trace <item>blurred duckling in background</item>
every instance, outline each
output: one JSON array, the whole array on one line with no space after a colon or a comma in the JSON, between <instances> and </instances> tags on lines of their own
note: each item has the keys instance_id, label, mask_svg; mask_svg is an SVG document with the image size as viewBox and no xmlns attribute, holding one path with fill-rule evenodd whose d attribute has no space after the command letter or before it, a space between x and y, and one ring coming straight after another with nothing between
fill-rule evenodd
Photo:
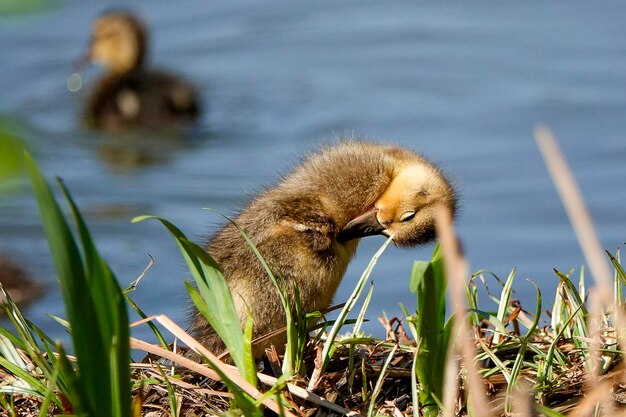
<instances>
[{"instance_id":1,"label":"blurred duckling in background","mask_svg":"<svg viewBox=\"0 0 626 417\"><path fill-rule=\"evenodd\" d=\"M392 237L395 245L405 247L427 243L435 238L434 221L435 207L442 205L454 211L456 206L455 192L441 171L426 159L413 151L398 147L359 141L345 141L310 156L297 168L275 186L259 194L234 220L250 237L275 274L287 283L296 282L299 290L303 312L323 310L329 307L361 237L379 234ZM231 290L242 326L250 309L253 317L255 338L284 327L285 317L277 292L259 261L234 226L229 223L208 242L207 250L221 267ZM216 354L224 349L222 342L200 313L195 311L190 329L197 339ZM270 343L283 350L286 338L284 333L254 347L254 356L259 357Z\"/></svg>"},{"instance_id":2,"label":"blurred duckling in background","mask_svg":"<svg viewBox=\"0 0 626 417\"><path fill-rule=\"evenodd\" d=\"M28 274L16 264L5 256L0 255L0 283L16 304L25 304L40 296L43 292L44 286L29 279ZM5 302L4 294L0 293L0 305Z\"/></svg>"},{"instance_id":3,"label":"blurred duckling in background","mask_svg":"<svg viewBox=\"0 0 626 417\"><path fill-rule=\"evenodd\" d=\"M135 128L150 129L172 128L176 130L189 128L200 117L201 105L198 93L187 83L175 75L145 68L148 39L147 30L139 19L127 11L112 11L104 14L97 18L92 27L92 36L88 53L78 64L93 63L106 68L107 72L95 87L87 104L85 118L91 127L109 131L121 131ZM82 84L79 74L73 73L68 82L68 88L73 91L78 90Z\"/></svg>"}]
</instances>

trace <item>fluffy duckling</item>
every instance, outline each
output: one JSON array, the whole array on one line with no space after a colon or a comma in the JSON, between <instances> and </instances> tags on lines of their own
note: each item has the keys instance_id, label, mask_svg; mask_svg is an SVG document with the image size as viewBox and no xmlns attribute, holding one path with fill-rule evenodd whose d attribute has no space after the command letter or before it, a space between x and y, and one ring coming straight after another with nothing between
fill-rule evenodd
<instances>
[{"instance_id":1,"label":"fluffy duckling","mask_svg":"<svg viewBox=\"0 0 626 417\"><path fill-rule=\"evenodd\" d=\"M441 171L426 159L413 151L398 147L358 141L345 141L313 154L275 186L261 193L235 218L235 222L246 231L275 274L288 282L292 281L298 284L303 310L309 313L329 307L361 237L378 234L392 236L397 246L413 246L431 241L434 237L434 207L442 205L455 209L456 202L454 190ZM264 335L285 325L285 318L277 292L262 266L234 226L229 223L208 242L207 249L221 267L230 287L240 319L244 324L249 308L254 320L254 337ZM190 330L200 342L217 354L224 348L219 338L200 313L195 311ZM280 349L285 341L284 333L254 348L258 358L271 342Z\"/></svg>"},{"instance_id":2,"label":"fluffy duckling","mask_svg":"<svg viewBox=\"0 0 626 417\"><path fill-rule=\"evenodd\" d=\"M191 126L200 114L200 100L196 91L187 83L174 75L165 72L145 69L146 54L148 45L147 29L134 15L124 11L114 11L102 15L93 23L90 47L84 60L105 67L107 72L95 88L87 104L85 117L89 125L103 130L116 131L138 128L154 129L163 127L184 128Z\"/></svg>"},{"instance_id":3,"label":"fluffy duckling","mask_svg":"<svg viewBox=\"0 0 626 417\"><path fill-rule=\"evenodd\" d=\"M16 304L24 304L29 302L41 295L43 291L43 286L30 280L25 272L14 263L6 257L0 255L0 283L9 294ZM0 293L0 305L5 301L4 295Z\"/></svg>"}]
</instances>

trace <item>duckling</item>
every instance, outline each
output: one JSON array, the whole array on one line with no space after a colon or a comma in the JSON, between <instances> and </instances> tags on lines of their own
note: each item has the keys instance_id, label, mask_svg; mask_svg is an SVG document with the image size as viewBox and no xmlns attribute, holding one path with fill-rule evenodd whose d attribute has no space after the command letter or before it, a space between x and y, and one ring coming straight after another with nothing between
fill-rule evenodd
<instances>
[{"instance_id":1,"label":"duckling","mask_svg":"<svg viewBox=\"0 0 626 417\"><path fill-rule=\"evenodd\" d=\"M190 127L197 119L201 110L199 95L189 84L175 75L160 71L146 69L145 65L148 42L147 30L137 17L126 11L114 11L102 15L94 21L92 28L92 37L88 53L81 61L103 66L108 71L98 83L87 103L85 118L88 124L94 128L111 131L121 131L133 128L155 129L164 127L181 128Z\"/></svg>"},{"instance_id":2,"label":"duckling","mask_svg":"<svg viewBox=\"0 0 626 417\"><path fill-rule=\"evenodd\" d=\"M0 256L0 283L9 294L16 304L25 304L33 300L42 294L43 290L43 286L29 279L26 273L16 264L4 256ZM0 304L4 303L5 299L4 295L0 293Z\"/></svg>"},{"instance_id":3,"label":"duckling","mask_svg":"<svg viewBox=\"0 0 626 417\"><path fill-rule=\"evenodd\" d=\"M312 155L274 187L260 193L234 220L247 233L275 274L287 282L295 282L299 289L303 312L319 311L329 307L361 237L379 234L391 237L397 246L413 246L431 241L434 237L434 211L436 206L443 205L455 210L456 200L454 189L440 170L421 155L404 148L361 141L344 141ZM253 318L255 337L265 335L285 325L285 318L277 292L262 266L235 227L229 223L209 241L206 248L222 269L231 291L242 325L250 309ZM194 311L190 330L198 340L216 354L224 349L222 342L200 313ZM284 333L254 347L254 356L259 357L270 343L281 349L285 341Z\"/></svg>"}]
</instances>

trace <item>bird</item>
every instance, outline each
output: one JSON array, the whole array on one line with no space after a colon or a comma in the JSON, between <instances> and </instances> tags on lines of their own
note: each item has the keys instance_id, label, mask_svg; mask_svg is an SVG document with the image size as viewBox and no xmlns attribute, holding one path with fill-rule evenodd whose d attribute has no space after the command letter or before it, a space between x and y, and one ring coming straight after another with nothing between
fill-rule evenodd
<instances>
[{"instance_id":1,"label":"bird","mask_svg":"<svg viewBox=\"0 0 626 417\"><path fill-rule=\"evenodd\" d=\"M164 71L145 68L148 45L148 32L146 26L131 12L123 10L113 10L100 15L92 25L90 45L87 52L77 63L77 67L93 64L104 67L106 72L97 83L87 100L84 118L88 126L105 131L118 132L136 129L159 130L165 128L175 131L186 130L193 126L201 114L201 101L199 93L187 82L178 76Z\"/></svg>"},{"instance_id":2,"label":"bird","mask_svg":"<svg viewBox=\"0 0 626 417\"><path fill-rule=\"evenodd\" d=\"M5 290L16 304L26 304L40 296L43 292L44 286L31 280L23 269L5 255L0 255L0 283ZM0 293L0 304L4 303L6 299L3 293Z\"/></svg>"},{"instance_id":3,"label":"bird","mask_svg":"<svg viewBox=\"0 0 626 417\"><path fill-rule=\"evenodd\" d=\"M454 188L441 170L419 153L402 147L354 139L338 141L305 158L302 163L273 186L261 192L234 218L234 222L245 231L275 274L287 283L297 283L303 312L322 311L331 305L335 293L362 237L377 235L389 236L398 247L409 247L430 242L435 238L435 209L442 205L455 212L457 199ZM265 270L236 227L230 222L209 239L204 247L221 268L232 295L242 327L250 310L254 323L254 337L262 336L281 328L286 324L280 299ZM224 352L224 345L214 330L196 309L192 314L189 330L196 339L215 354ZM280 350L287 339L283 332L253 347L253 355L258 358L271 343Z\"/></svg>"}]
</instances>

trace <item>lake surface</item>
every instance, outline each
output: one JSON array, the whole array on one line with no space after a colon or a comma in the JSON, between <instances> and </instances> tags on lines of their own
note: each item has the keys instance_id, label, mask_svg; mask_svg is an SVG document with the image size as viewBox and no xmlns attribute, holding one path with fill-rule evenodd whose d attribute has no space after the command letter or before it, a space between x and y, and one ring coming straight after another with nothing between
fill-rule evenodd
<instances>
[{"instance_id":1,"label":"lake surface","mask_svg":"<svg viewBox=\"0 0 626 417\"><path fill-rule=\"evenodd\" d=\"M153 35L151 64L180 73L199 87L207 103L201 126L188 140L141 138L128 140L101 135L81 127L79 117L82 103L99 70L84 72L86 86L75 95L65 88L73 63L86 48L91 20L102 10L117 4L92 0L62 3L52 10L0 19L0 113L25 125L30 147L48 177L62 176L84 212L100 249L124 286L139 275L153 255L155 262L133 297L148 314L165 313L181 324L186 321L186 297L182 280L188 276L175 244L157 222L129 223L135 215L152 214L168 218L198 242L220 226L222 218L202 208L209 207L232 216L256 191L272 184L305 153L344 136L364 137L418 149L443 167L458 185L461 197L458 227L472 270L488 269L505 279L512 268L517 267L516 291L526 309L534 310L534 288L524 280L530 278L541 285L547 309L556 283L553 267L566 271L584 264L583 257L532 136L532 128L541 121L552 127L584 193L604 248L613 251L626 240L626 5L623 1L517 2L417 2L325 1L309 2L213 1L209 2L152 0L126 2L147 21ZM66 333L45 314L65 315L55 276L32 194L26 189L0 199L0 252L9 253L49 288L47 295L26 310L27 316L56 338ZM412 260L429 258L432 247L387 250L374 271L375 291L367 331L383 335L375 317L385 310L389 316L400 315L399 301L412 310L416 301L407 286ZM343 302L383 238L364 239L335 299Z\"/></svg>"}]
</instances>

